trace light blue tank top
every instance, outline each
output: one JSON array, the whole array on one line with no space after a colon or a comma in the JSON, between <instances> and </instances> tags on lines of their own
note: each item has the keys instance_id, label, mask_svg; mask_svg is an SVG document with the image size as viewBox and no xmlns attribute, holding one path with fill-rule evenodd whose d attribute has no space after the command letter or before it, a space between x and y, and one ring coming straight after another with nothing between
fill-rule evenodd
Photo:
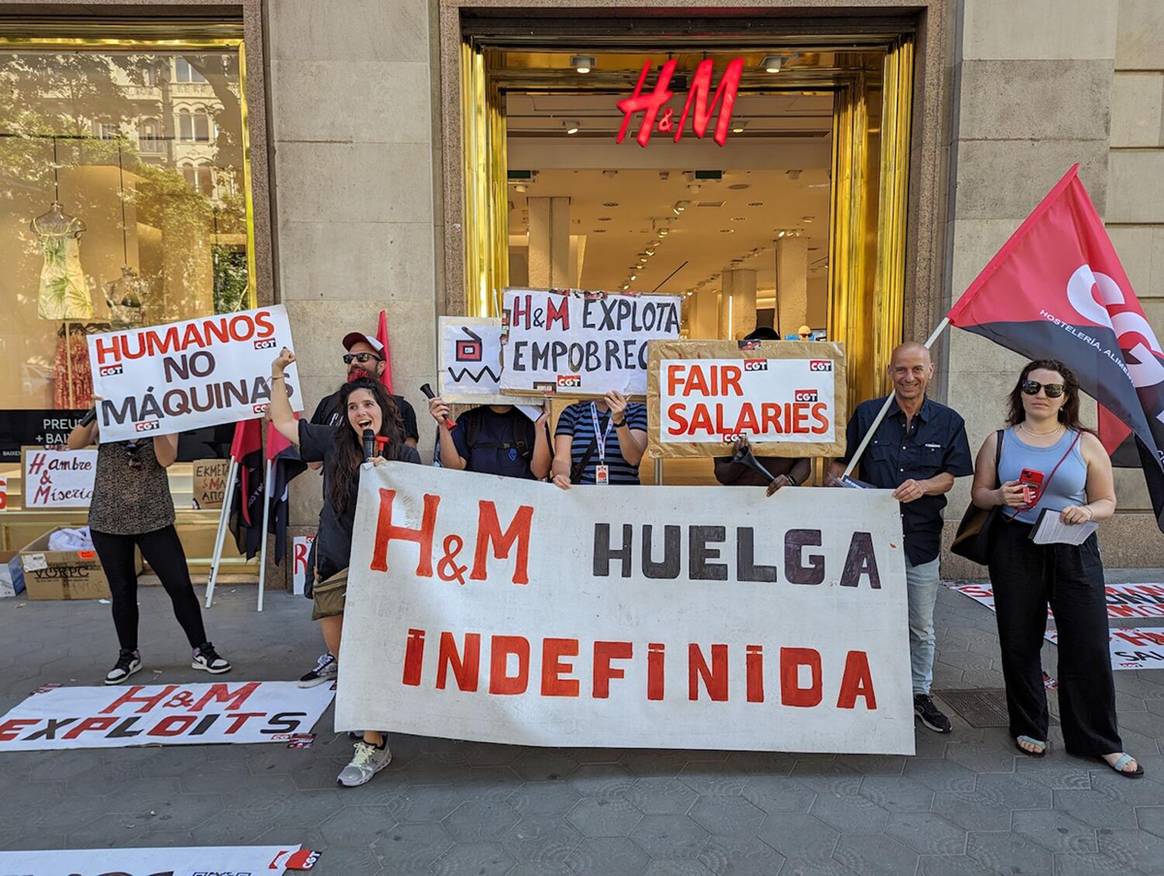
<instances>
[{"instance_id":1,"label":"light blue tank top","mask_svg":"<svg viewBox=\"0 0 1164 876\"><path fill-rule=\"evenodd\" d=\"M1000 482L1018 480L1024 468L1043 472L1043 489L1039 500L1033 508L1019 512L1014 518L1021 522L1034 524L1043 509L1061 510L1072 505L1086 504L1086 484L1087 466L1082 454L1081 441L1077 442L1055 472L1054 477L1048 482L1053 469L1079 434L1073 430L1067 430L1057 443L1048 447L1036 447L1023 442L1014 427L1004 431L999 471ZM1002 509L1005 516L1011 518L1012 509Z\"/></svg>"}]
</instances>

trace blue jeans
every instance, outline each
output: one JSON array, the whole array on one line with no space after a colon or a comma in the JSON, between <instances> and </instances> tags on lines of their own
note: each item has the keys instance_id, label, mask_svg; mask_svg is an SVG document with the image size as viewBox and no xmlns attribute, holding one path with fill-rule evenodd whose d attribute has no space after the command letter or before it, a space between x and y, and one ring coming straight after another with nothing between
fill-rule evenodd
<instances>
[{"instance_id":1,"label":"blue jeans","mask_svg":"<svg viewBox=\"0 0 1164 876\"><path fill-rule=\"evenodd\" d=\"M913 695L930 694L932 678L935 643L933 616L939 585L939 558L915 566L906 560L906 568Z\"/></svg>"}]
</instances>

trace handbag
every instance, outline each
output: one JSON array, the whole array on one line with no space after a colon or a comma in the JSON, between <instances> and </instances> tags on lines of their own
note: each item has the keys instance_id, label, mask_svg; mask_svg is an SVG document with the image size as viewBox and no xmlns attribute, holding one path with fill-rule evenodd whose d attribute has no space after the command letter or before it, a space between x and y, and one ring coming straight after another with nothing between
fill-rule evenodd
<instances>
[{"instance_id":1,"label":"handbag","mask_svg":"<svg viewBox=\"0 0 1164 876\"><path fill-rule=\"evenodd\" d=\"M949 548L952 553L982 565L987 565L989 561L991 532L997 520L1001 506L984 509L979 508L971 502L960 521L955 537ZM1000 462L1004 431L999 429L996 433L996 488L1001 484L998 473Z\"/></svg>"}]
</instances>

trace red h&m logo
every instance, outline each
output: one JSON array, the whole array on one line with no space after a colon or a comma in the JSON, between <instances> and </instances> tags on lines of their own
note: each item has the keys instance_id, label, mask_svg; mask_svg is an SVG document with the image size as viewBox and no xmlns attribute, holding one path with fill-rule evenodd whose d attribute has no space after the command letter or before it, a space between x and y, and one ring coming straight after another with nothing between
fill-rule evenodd
<instances>
[{"instance_id":1,"label":"red h&m logo","mask_svg":"<svg viewBox=\"0 0 1164 876\"><path fill-rule=\"evenodd\" d=\"M648 94L642 93L651 65L650 61L645 62L632 96L618 100L617 106L625 115L616 138L617 143L623 142L635 113L643 112L643 118L636 139L640 146L646 147L656 126L660 132L673 135L674 143L681 140L688 116L694 107L692 128L697 137L703 138L709 125L712 114L719 107L713 139L722 147L726 142L744 63L742 57L730 61L709 104L707 99L711 89L713 59L705 59L696 67L682 112L677 124L673 120L674 109L665 106L675 94L668 87L677 65L677 61L669 60L663 65L654 89Z\"/></svg>"}]
</instances>

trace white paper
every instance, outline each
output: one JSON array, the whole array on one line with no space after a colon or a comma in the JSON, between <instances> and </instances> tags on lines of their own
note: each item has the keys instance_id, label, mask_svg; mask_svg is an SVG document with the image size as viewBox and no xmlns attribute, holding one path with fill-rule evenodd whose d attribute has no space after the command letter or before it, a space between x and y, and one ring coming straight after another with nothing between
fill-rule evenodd
<instances>
[{"instance_id":1,"label":"white paper","mask_svg":"<svg viewBox=\"0 0 1164 876\"><path fill-rule=\"evenodd\" d=\"M23 460L23 499L25 509L46 508L89 507L93 494L98 450L93 449L71 450L52 450L37 448L25 448Z\"/></svg>"},{"instance_id":2,"label":"white paper","mask_svg":"<svg viewBox=\"0 0 1164 876\"><path fill-rule=\"evenodd\" d=\"M500 385L502 370L502 321L498 318L441 316L440 321L438 384L440 397L451 403L482 404L513 404L515 399L503 395Z\"/></svg>"},{"instance_id":3,"label":"white paper","mask_svg":"<svg viewBox=\"0 0 1164 876\"><path fill-rule=\"evenodd\" d=\"M1035 531L1031 540L1036 544L1061 544L1080 545L1098 529L1098 524L1091 522L1071 525L1062 521L1062 512L1047 509L1041 514Z\"/></svg>"}]
</instances>

